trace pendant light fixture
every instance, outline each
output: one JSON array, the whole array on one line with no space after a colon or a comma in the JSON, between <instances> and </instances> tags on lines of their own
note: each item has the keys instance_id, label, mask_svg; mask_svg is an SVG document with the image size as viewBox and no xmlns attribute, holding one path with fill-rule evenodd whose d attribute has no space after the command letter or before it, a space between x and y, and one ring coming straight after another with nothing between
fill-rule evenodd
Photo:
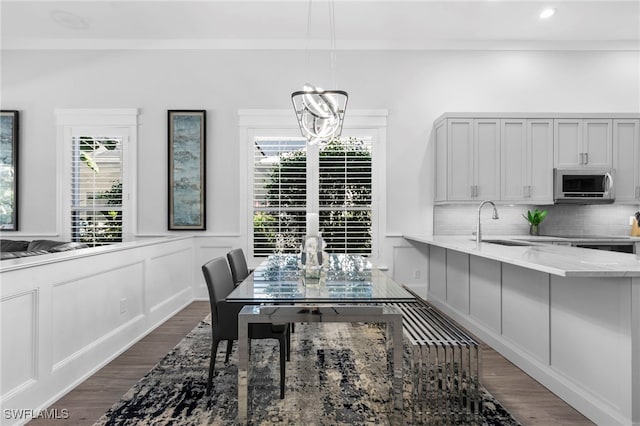
<instances>
[{"instance_id":1,"label":"pendant light fixture","mask_svg":"<svg viewBox=\"0 0 640 426\"><path fill-rule=\"evenodd\" d=\"M304 83L303 90L293 92L291 96L294 109L302 135L307 139L310 144L316 144L340 136L342 128L348 97L347 92L342 90L324 90L309 83ZM331 66L334 86L335 84L335 20L333 0L329 1L330 14ZM307 38L310 39L311 5L310 0L308 9Z\"/></svg>"}]
</instances>

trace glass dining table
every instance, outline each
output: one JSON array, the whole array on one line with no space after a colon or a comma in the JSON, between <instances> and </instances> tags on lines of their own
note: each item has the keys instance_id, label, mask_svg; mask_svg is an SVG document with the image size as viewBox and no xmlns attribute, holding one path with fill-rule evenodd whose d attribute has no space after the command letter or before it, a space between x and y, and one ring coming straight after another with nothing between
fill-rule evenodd
<instances>
[{"instance_id":1,"label":"glass dining table","mask_svg":"<svg viewBox=\"0 0 640 426\"><path fill-rule=\"evenodd\" d=\"M308 280L297 255L272 255L261 263L248 278L238 285L226 298L227 302L234 302L246 304L238 316L238 423L247 424L249 361L248 328L250 323L340 322L385 322L388 327L387 338L390 372L392 380L392 417L402 416L402 314L395 304L416 302L415 296L372 265L367 258L355 255L331 254L325 261L319 280Z\"/></svg>"}]
</instances>

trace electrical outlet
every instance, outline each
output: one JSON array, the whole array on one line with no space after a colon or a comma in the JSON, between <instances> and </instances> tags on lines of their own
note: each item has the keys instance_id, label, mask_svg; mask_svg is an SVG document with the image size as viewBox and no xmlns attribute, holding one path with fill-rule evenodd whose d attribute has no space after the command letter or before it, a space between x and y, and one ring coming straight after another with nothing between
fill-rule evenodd
<instances>
[{"instance_id":1,"label":"electrical outlet","mask_svg":"<svg viewBox=\"0 0 640 426\"><path fill-rule=\"evenodd\" d=\"M120 300L120 312L121 314L126 313L127 309L127 300L128 299L124 298Z\"/></svg>"},{"instance_id":2,"label":"electrical outlet","mask_svg":"<svg viewBox=\"0 0 640 426\"><path fill-rule=\"evenodd\" d=\"M418 279L420 279L421 275L421 271L419 269L415 269L413 274L413 278L417 280Z\"/></svg>"}]
</instances>

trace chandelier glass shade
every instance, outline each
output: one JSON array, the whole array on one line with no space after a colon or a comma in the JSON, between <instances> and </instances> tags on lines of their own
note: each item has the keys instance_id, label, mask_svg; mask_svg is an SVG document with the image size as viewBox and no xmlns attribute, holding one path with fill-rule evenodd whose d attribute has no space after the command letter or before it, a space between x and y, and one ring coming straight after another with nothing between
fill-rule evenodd
<instances>
[{"instance_id":1,"label":"chandelier glass shade","mask_svg":"<svg viewBox=\"0 0 640 426\"><path fill-rule=\"evenodd\" d=\"M303 90L294 92L291 94L292 101L302 135L312 144L321 142L336 137L340 136L348 98L347 92L340 90L325 90L306 84Z\"/></svg>"}]
</instances>

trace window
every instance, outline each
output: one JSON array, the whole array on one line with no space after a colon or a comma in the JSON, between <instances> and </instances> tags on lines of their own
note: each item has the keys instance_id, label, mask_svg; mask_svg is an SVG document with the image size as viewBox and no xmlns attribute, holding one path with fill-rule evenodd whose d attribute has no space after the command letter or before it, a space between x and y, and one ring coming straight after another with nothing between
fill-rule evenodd
<instances>
[{"instance_id":1,"label":"window","mask_svg":"<svg viewBox=\"0 0 640 426\"><path fill-rule=\"evenodd\" d=\"M132 170L136 163L135 150L137 127L137 109L90 109L86 110L56 110L61 158L61 185L62 191L61 222L62 228L59 232L65 240L85 243L91 246L100 246L129 240L133 236L135 212L132 193L135 186Z\"/></svg>"},{"instance_id":2,"label":"window","mask_svg":"<svg viewBox=\"0 0 640 426\"><path fill-rule=\"evenodd\" d=\"M327 245L327 250L333 253L344 253L371 254L372 206L372 150L371 138L347 138L335 139L324 145L307 147L306 140L301 138L272 138L256 137L254 141L253 170L253 251L255 257L263 257L275 252L298 252L301 240L306 233L306 212L319 212L320 227Z\"/></svg>"},{"instance_id":3,"label":"window","mask_svg":"<svg viewBox=\"0 0 640 426\"><path fill-rule=\"evenodd\" d=\"M320 221L319 225L330 251L366 254L376 261L384 256L381 252L386 232L386 210L378 207L386 204L386 129L388 112L384 110L350 110L340 139L324 146L308 145L300 133L292 110L238 110L241 141L239 177L240 202L248 208L241 210L241 235L247 235L247 255L253 262L274 252L297 252L306 231L306 213L318 213Z\"/></svg>"},{"instance_id":4,"label":"window","mask_svg":"<svg viewBox=\"0 0 640 426\"><path fill-rule=\"evenodd\" d=\"M319 149L319 223L329 252L371 255L372 205L372 149L371 138L344 138L339 140L334 140Z\"/></svg>"},{"instance_id":5,"label":"window","mask_svg":"<svg viewBox=\"0 0 640 426\"><path fill-rule=\"evenodd\" d=\"M93 136L72 136L71 166L71 202L70 211L71 241L86 243L91 246L98 246L122 241L123 212L122 207L123 155L123 137Z\"/></svg>"}]
</instances>

